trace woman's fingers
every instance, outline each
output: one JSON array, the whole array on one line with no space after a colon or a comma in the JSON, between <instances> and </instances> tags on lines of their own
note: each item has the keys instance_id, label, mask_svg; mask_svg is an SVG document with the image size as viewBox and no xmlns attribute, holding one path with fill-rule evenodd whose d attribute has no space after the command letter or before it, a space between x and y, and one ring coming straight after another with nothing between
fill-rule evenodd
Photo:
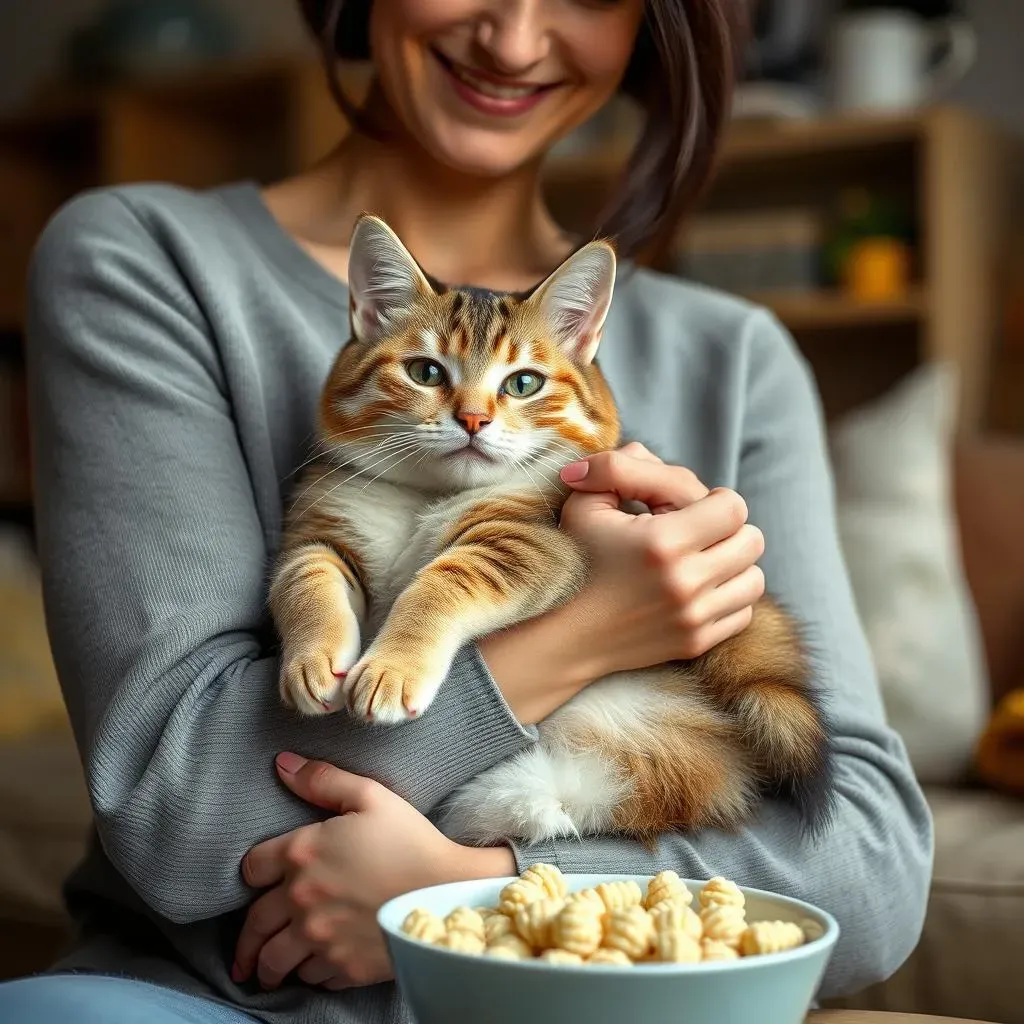
<instances>
[{"instance_id":1,"label":"woman's fingers","mask_svg":"<svg viewBox=\"0 0 1024 1024\"><path fill-rule=\"evenodd\" d=\"M650 552L656 560L670 561L680 554L700 552L735 535L747 521L747 505L736 492L720 487L688 506L659 517L650 524Z\"/></svg>"},{"instance_id":2,"label":"woman's fingers","mask_svg":"<svg viewBox=\"0 0 1024 1024\"><path fill-rule=\"evenodd\" d=\"M719 587L754 565L764 553L764 536L758 528L750 524L744 524L735 533L695 554L688 561L688 571L701 582L702 589Z\"/></svg>"},{"instance_id":3,"label":"woman's fingers","mask_svg":"<svg viewBox=\"0 0 1024 1024\"><path fill-rule=\"evenodd\" d=\"M578 491L597 493L615 492L621 500L642 502L653 512L682 509L708 495L708 490L691 471L683 467L667 465L654 458L632 456L622 451L601 452L582 462L571 464L561 471L561 479Z\"/></svg>"},{"instance_id":4,"label":"woman's fingers","mask_svg":"<svg viewBox=\"0 0 1024 1024\"><path fill-rule=\"evenodd\" d=\"M252 974L261 951L269 940L288 926L292 913L285 888L279 885L255 901L249 908L236 948L232 977L237 982L246 980Z\"/></svg>"},{"instance_id":5,"label":"woman's fingers","mask_svg":"<svg viewBox=\"0 0 1024 1024\"><path fill-rule=\"evenodd\" d=\"M311 955L311 943L298 933L294 925L290 924L267 941L260 951L257 960L256 971L258 980L264 989L273 989L278 988L286 976L295 970Z\"/></svg>"},{"instance_id":6,"label":"woman's fingers","mask_svg":"<svg viewBox=\"0 0 1024 1024\"><path fill-rule=\"evenodd\" d=\"M320 986L333 979L343 980L337 967L321 956L316 955L309 958L299 967L298 976L303 982L312 985Z\"/></svg>"}]
</instances>

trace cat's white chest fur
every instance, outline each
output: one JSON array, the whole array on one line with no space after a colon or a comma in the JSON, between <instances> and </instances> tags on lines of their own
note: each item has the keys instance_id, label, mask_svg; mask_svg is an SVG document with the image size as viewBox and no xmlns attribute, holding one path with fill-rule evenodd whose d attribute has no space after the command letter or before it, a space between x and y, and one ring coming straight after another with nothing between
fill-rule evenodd
<instances>
[{"instance_id":1,"label":"cat's white chest fur","mask_svg":"<svg viewBox=\"0 0 1024 1024\"><path fill-rule=\"evenodd\" d=\"M441 536L485 496L494 497L521 492L523 486L491 487L461 492L450 496L438 497L380 479L367 486L356 485L339 489L321 507L344 523L363 564L370 601L367 633L374 636L396 599L417 572L437 554Z\"/></svg>"}]
</instances>

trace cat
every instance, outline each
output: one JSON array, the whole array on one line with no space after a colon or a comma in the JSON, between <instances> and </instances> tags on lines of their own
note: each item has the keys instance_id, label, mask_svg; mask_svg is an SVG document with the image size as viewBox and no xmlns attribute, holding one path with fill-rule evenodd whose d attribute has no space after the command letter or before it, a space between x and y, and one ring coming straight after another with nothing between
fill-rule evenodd
<instances>
[{"instance_id":1,"label":"cat","mask_svg":"<svg viewBox=\"0 0 1024 1024\"><path fill-rule=\"evenodd\" d=\"M349 266L351 338L334 361L319 403L319 454L300 476L271 580L269 604L281 641L280 691L285 703L304 714L324 714L344 705L357 718L387 727L426 713L460 648L479 637L541 613L571 598L587 577L587 557L557 521L568 490L558 477L560 466L621 443L616 402L594 359L616 282L616 257L612 244L599 240L582 246L532 292L516 295L442 286L427 275L384 221L364 213L353 228ZM697 659L608 676L592 684L538 725L538 744L483 773L450 796L441 813L442 827L463 842L485 844L615 832L648 840L665 830L735 829L748 820L765 792L793 797L804 825L815 831L828 823L832 798L828 728L796 623L767 596L756 605L749 628Z\"/></svg>"}]
</instances>

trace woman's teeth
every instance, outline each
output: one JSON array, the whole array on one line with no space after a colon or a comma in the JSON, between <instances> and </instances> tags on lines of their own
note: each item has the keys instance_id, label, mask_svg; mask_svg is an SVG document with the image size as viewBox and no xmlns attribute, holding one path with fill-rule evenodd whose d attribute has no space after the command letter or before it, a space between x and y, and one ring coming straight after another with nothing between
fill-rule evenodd
<instances>
[{"instance_id":1,"label":"woman's teeth","mask_svg":"<svg viewBox=\"0 0 1024 1024\"><path fill-rule=\"evenodd\" d=\"M451 72L463 82L482 94L499 99L520 99L532 95L541 90L544 86L508 86L498 85L475 75L472 71L450 64Z\"/></svg>"}]
</instances>

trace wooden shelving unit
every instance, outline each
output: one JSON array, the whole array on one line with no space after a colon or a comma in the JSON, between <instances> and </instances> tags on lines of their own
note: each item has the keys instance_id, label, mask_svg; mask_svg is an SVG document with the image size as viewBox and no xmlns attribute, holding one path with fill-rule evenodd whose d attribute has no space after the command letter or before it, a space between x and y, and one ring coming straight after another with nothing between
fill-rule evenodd
<instances>
[{"instance_id":1,"label":"wooden shelving unit","mask_svg":"<svg viewBox=\"0 0 1024 1024\"><path fill-rule=\"evenodd\" d=\"M917 229L916 274L911 290L895 299L877 303L858 302L834 290L749 295L773 309L795 335L814 364L829 413L839 413L881 391L923 358L952 360L961 372L960 428L965 432L1002 424L990 417L993 376L997 372L1004 279L1001 271L1014 216L1010 180L1015 153L996 127L959 109L939 107L913 116L885 116L734 127L723 146L715 182L698 212L756 212L793 206L830 208L843 188L863 187L899 197L913 211ZM601 206L625 167L627 148L615 141L602 150L551 163L547 178L555 206L567 212L569 223L583 227ZM665 270L672 266L674 235L661 240L650 259ZM891 358L878 349L887 345Z\"/></svg>"},{"instance_id":2,"label":"wooden shelving unit","mask_svg":"<svg viewBox=\"0 0 1024 1024\"><path fill-rule=\"evenodd\" d=\"M992 127L956 109L939 109L913 117L861 118L753 127L735 125L724 145L715 183L705 198L702 211L746 211L832 203L840 189L856 185L896 191L915 209L919 237L918 266L912 290L894 301L864 304L832 290L750 296L770 307L791 330L815 367L827 411L836 413L878 392L923 358L952 358L963 374L961 425L967 431L986 424L1000 318L1001 263L1010 219L1007 145ZM21 335L25 269L38 232L61 203L84 188L158 179L197 188L242 178L270 181L307 166L327 151L347 130L315 62L277 60L229 66L186 78L87 93L55 91L0 127L0 332L7 340ZM624 169L628 148L611 138L595 151L552 159L545 172L552 207L567 226L586 229ZM9 431L5 420L23 415L23 402L16 398L0 414L0 462L9 457L7 435L18 445L23 432L20 421ZM30 498L25 483L0 488L0 510L23 507ZM674 239L669 236L651 251L650 261L667 270ZM369 80L366 68L346 72L347 87L358 96ZM2 477L28 482L26 471Z\"/></svg>"}]
</instances>

